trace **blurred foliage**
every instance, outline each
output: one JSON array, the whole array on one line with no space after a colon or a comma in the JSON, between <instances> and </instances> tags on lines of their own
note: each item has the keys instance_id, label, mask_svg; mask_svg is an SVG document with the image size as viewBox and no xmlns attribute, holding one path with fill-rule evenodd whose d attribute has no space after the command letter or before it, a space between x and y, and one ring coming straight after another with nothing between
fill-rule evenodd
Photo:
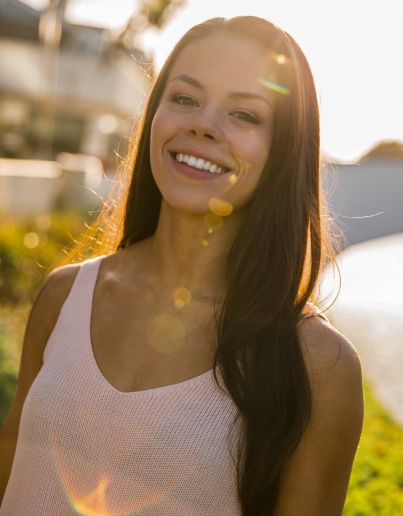
<instances>
[{"instance_id":1,"label":"blurred foliage","mask_svg":"<svg viewBox=\"0 0 403 516\"><path fill-rule=\"evenodd\" d=\"M139 12L137 14L136 19L140 16L144 17L148 26L155 27L161 29L179 8L181 8L187 3L183 0L141 0Z\"/></svg>"},{"instance_id":2,"label":"blurred foliage","mask_svg":"<svg viewBox=\"0 0 403 516\"><path fill-rule=\"evenodd\" d=\"M70 249L85 228L85 225L91 223L91 217L88 212L65 211L39 215L21 222L13 221L1 221L0 226L0 305L18 305L33 301L40 284L44 278L58 263L66 254L66 250Z\"/></svg>"},{"instance_id":3,"label":"blurred foliage","mask_svg":"<svg viewBox=\"0 0 403 516\"><path fill-rule=\"evenodd\" d=\"M24 305L18 306L0 307L0 425L7 413L8 408L14 395L15 390L20 358L22 349L23 337L26 324L31 306L29 303Z\"/></svg>"},{"instance_id":4,"label":"blurred foliage","mask_svg":"<svg viewBox=\"0 0 403 516\"><path fill-rule=\"evenodd\" d=\"M361 157L359 161L362 162L376 158L382 159L393 160L401 160L403 157L403 141L395 140L385 140L375 144L372 148L371 148Z\"/></svg>"},{"instance_id":5,"label":"blurred foliage","mask_svg":"<svg viewBox=\"0 0 403 516\"><path fill-rule=\"evenodd\" d=\"M129 48L140 46L137 40L142 33L150 29L161 30L179 9L183 8L186 4L186 0L139 0L136 12L131 16L126 24L116 37L116 41Z\"/></svg>"},{"instance_id":6,"label":"blurred foliage","mask_svg":"<svg viewBox=\"0 0 403 516\"><path fill-rule=\"evenodd\" d=\"M385 409L375 396L370 385L365 381L364 386L365 408L363 431L353 468L346 501L342 516L391 516L403 514L403 430Z\"/></svg>"}]
</instances>

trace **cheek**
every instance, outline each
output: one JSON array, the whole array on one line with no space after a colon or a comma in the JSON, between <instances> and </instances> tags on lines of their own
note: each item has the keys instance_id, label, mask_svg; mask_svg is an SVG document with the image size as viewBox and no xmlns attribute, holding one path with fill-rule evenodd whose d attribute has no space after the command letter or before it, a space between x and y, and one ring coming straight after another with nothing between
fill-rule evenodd
<instances>
[{"instance_id":1,"label":"cheek","mask_svg":"<svg viewBox=\"0 0 403 516\"><path fill-rule=\"evenodd\" d=\"M159 169L158 164L159 159L160 161L161 149L163 135L161 135L161 125L159 121L158 113L156 113L153 120L151 125L150 136L150 157L151 171L158 185L158 183L156 175L156 171Z\"/></svg>"},{"instance_id":2,"label":"cheek","mask_svg":"<svg viewBox=\"0 0 403 516\"><path fill-rule=\"evenodd\" d=\"M159 108L156 112L153 119L151 127L151 133L150 135L151 145L159 145L163 144L165 139L169 138L169 130L171 126L169 119L163 109Z\"/></svg>"},{"instance_id":3,"label":"cheek","mask_svg":"<svg viewBox=\"0 0 403 516\"><path fill-rule=\"evenodd\" d=\"M261 172L268 158L271 143L270 136L254 134L252 138L245 138L238 147L238 156L241 166L245 171L254 175Z\"/></svg>"},{"instance_id":4,"label":"cheek","mask_svg":"<svg viewBox=\"0 0 403 516\"><path fill-rule=\"evenodd\" d=\"M151 151L155 145L156 142L160 139L161 127L160 116L160 112L159 114L158 110L154 116L151 126L150 137Z\"/></svg>"},{"instance_id":5,"label":"cheek","mask_svg":"<svg viewBox=\"0 0 403 516\"><path fill-rule=\"evenodd\" d=\"M255 153L257 164L262 170L269 156L272 140L272 133L271 129L267 128L266 130L262 132L256 140L257 145L256 146Z\"/></svg>"},{"instance_id":6,"label":"cheek","mask_svg":"<svg viewBox=\"0 0 403 516\"><path fill-rule=\"evenodd\" d=\"M156 179L155 174L158 175L158 171L161 167L161 163L163 150L165 144L169 138L169 134L167 132L168 126L164 123L165 119L161 111L157 111L154 117L151 125L150 136L150 159L151 169L155 179Z\"/></svg>"}]
</instances>

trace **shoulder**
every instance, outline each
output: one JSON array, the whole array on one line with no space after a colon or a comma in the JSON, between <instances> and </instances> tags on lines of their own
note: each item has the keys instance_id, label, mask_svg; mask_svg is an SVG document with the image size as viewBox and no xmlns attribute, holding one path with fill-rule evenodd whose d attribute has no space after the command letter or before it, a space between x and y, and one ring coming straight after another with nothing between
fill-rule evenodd
<instances>
[{"instance_id":1,"label":"shoulder","mask_svg":"<svg viewBox=\"0 0 403 516\"><path fill-rule=\"evenodd\" d=\"M311 376L333 375L337 386L337 381L345 380L344 375L353 379L361 378L361 367L360 358L357 350L351 341L334 327L330 322L317 315L305 318L297 324L297 333L300 346L308 372Z\"/></svg>"},{"instance_id":2,"label":"shoulder","mask_svg":"<svg viewBox=\"0 0 403 516\"><path fill-rule=\"evenodd\" d=\"M47 275L40 286L35 299L32 305L27 323L23 354L27 346L31 349L31 353L37 355L36 363L39 363L39 355L41 359L43 350L55 324L62 306L70 291L81 264L68 264L54 269Z\"/></svg>"},{"instance_id":3,"label":"shoulder","mask_svg":"<svg viewBox=\"0 0 403 516\"><path fill-rule=\"evenodd\" d=\"M32 310L36 313L40 313L45 304L47 307L48 317L51 313L58 314L71 289L78 272L81 264L77 263L78 264L69 264L57 267L50 272L43 281L33 305Z\"/></svg>"},{"instance_id":4,"label":"shoulder","mask_svg":"<svg viewBox=\"0 0 403 516\"><path fill-rule=\"evenodd\" d=\"M361 362L357 350L353 344L329 322L315 316L306 319L297 326L298 337L308 376L311 388L312 398L312 427L317 432L316 437L327 443L331 435L338 436L345 435L346 442L355 443L361 434L363 421L364 401L363 394Z\"/></svg>"}]
</instances>

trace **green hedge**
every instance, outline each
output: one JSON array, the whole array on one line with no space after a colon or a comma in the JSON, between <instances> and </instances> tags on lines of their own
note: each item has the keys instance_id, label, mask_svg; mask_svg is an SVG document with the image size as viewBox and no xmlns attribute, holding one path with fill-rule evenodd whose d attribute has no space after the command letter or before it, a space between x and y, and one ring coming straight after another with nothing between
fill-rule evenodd
<instances>
[{"instance_id":1,"label":"green hedge","mask_svg":"<svg viewBox=\"0 0 403 516\"><path fill-rule=\"evenodd\" d=\"M64 250L72 247L74 241L85 228L85 223L90 223L90 214L65 211L40 215L22 222L0 221L0 305L18 305L33 301L40 283L60 257L65 255Z\"/></svg>"},{"instance_id":2,"label":"green hedge","mask_svg":"<svg viewBox=\"0 0 403 516\"><path fill-rule=\"evenodd\" d=\"M0 426L6 415L13 396L15 391L17 377L23 340L23 336L31 305L27 304L18 306L0 306Z\"/></svg>"},{"instance_id":3,"label":"green hedge","mask_svg":"<svg viewBox=\"0 0 403 516\"><path fill-rule=\"evenodd\" d=\"M363 431L356 457L354 464L343 516L392 516L403 515L403 429L391 416L377 399L369 383L364 382L365 410Z\"/></svg>"}]
</instances>

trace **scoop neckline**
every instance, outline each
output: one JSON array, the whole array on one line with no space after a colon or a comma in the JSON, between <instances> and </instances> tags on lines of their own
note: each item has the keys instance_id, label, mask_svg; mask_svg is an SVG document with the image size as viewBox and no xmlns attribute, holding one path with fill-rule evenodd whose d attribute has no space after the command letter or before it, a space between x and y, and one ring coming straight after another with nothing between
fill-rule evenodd
<instances>
[{"instance_id":1,"label":"scoop neckline","mask_svg":"<svg viewBox=\"0 0 403 516\"><path fill-rule=\"evenodd\" d=\"M103 374L98 365L95 356L93 348L93 343L91 333L91 327L93 307L94 295L96 285L103 258L108 255L100 255L92 259L86 261L89 262L96 262L97 269L89 298L89 315L87 318L87 341L90 361L93 369L101 382L110 390L115 394L121 396L135 397L150 396L158 394L167 394L178 389L200 383L204 378L213 374L213 368L210 369L194 377L175 383L142 390L132 391L121 391L111 384Z\"/></svg>"}]
</instances>

